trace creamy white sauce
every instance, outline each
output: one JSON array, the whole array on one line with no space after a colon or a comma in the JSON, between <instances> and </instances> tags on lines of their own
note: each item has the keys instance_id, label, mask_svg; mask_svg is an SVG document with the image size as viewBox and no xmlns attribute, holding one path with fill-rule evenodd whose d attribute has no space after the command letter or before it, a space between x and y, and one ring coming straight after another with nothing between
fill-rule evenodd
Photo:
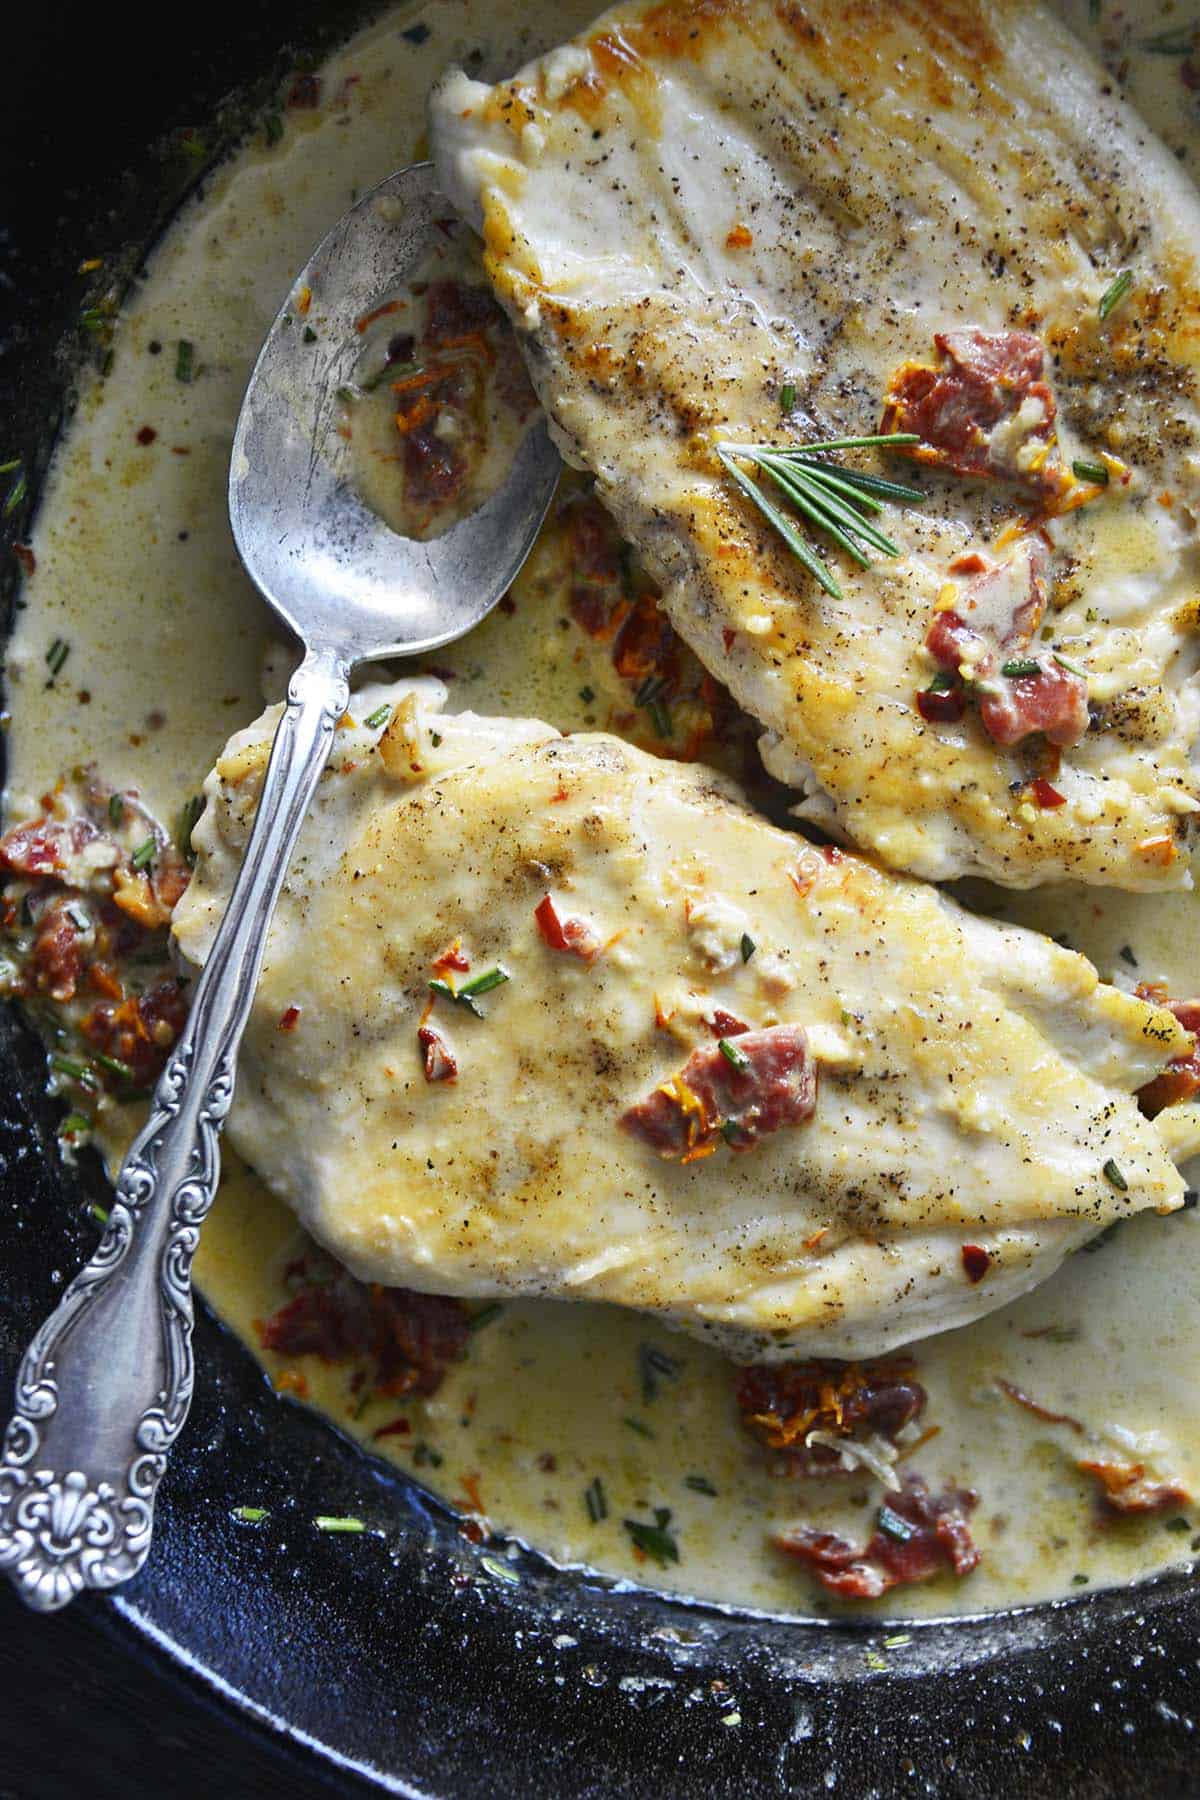
<instances>
[{"instance_id":1,"label":"creamy white sauce","mask_svg":"<svg viewBox=\"0 0 1200 1800\"><path fill-rule=\"evenodd\" d=\"M136 786L159 817L172 820L232 731L257 715L268 622L235 557L225 516L226 464L241 392L264 330L309 249L359 192L422 151L424 97L440 70L482 48L471 69L496 76L587 23L592 4L489 8L485 36L461 0L427 8L430 36L417 46L402 35L418 14L393 15L340 51L323 70L325 103L315 113L289 112L279 144L254 143L211 179L155 252L119 318L112 375L88 388L57 458L33 539L37 564L10 652L10 817L26 816L63 767L94 760L114 786ZM347 1370L265 1356L270 1371L366 1438L404 1411L413 1429L374 1444L447 1496L563 1560L725 1602L793 1612L833 1611L833 1602L768 1546L768 1531L801 1515L865 1539L881 1490L863 1477L815 1485L776 1478L756 1456L736 1417L728 1365L712 1352L600 1307L516 1302L473 1337L468 1355L429 1402L374 1402L356 1423L347 1420ZM917 1365L937 1433L915 1459L932 1484L952 1477L981 1491L974 1529L984 1560L971 1578L892 1595L886 1613L976 1609L1129 1579L1188 1556L1192 1534L1161 1518L1105 1524L1060 1435L1001 1396L999 1377L1106 1432L1149 1442L1157 1464L1200 1495L1200 1408L1193 1375L1200 1355L1197 1212L1134 1221L1095 1254L1080 1255L1036 1293L980 1323L921 1345ZM544 718L564 730L611 723L618 706L606 653L564 621L562 562L543 547L515 588L516 606L435 659L454 674L451 705ZM1195 899L1045 891L989 897L995 909L1069 938L1108 975L1165 980L1174 994L1192 992L1200 962ZM196 1266L205 1293L254 1348L254 1323L280 1304L279 1268L296 1240L292 1217L232 1157ZM1175 12L1152 4L1123 12L1112 56L1129 60L1130 87L1161 133L1191 161L1200 143L1175 58L1128 53L1132 41L1179 22ZM669 1505L682 1560L661 1573L636 1559L622 1521ZM650 1401L642 1394L638 1345L656 1343L680 1365ZM56 636L70 640L70 659L49 688L44 657ZM607 1518L590 1520L583 1490L599 1476L607 1492ZM176 343L194 344L195 380L175 379ZM1084 0L1065 9L1077 30L1095 35ZM251 1468L229 1504L255 1502ZM686 1484L701 1475L716 1497Z\"/></svg>"}]
</instances>

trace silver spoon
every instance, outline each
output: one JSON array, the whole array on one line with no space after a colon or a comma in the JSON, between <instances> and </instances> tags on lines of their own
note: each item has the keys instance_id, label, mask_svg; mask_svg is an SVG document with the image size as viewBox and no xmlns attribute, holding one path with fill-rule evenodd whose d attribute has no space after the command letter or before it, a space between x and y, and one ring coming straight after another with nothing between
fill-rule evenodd
<instances>
[{"instance_id":1,"label":"silver spoon","mask_svg":"<svg viewBox=\"0 0 1200 1800\"><path fill-rule=\"evenodd\" d=\"M233 1096L237 1053L253 997L272 913L299 830L348 702L350 670L361 661L427 651L461 637L493 608L524 561L548 506L560 466L543 421L526 433L505 483L479 510L430 543L400 538L364 506L350 483L347 447L337 431L340 387L350 381L362 342L354 326L418 264L447 208L437 194L430 163L390 177L358 203L319 245L265 339L244 399L233 444L228 503L236 545L250 576L305 648L274 741L255 824L230 903L195 992L189 1019L156 1088L150 1118L125 1158L102 1243L33 1339L23 1359L0 1467L0 1563L35 1610L57 1610L84 1588L110 1589L134 1575L150 1551L155 1494L189 1409L193 1387L191 1266L201 1224L216 1194L220 1133ZM311 290L307 343L299 296Z\"/></svg>"}]
</instances>

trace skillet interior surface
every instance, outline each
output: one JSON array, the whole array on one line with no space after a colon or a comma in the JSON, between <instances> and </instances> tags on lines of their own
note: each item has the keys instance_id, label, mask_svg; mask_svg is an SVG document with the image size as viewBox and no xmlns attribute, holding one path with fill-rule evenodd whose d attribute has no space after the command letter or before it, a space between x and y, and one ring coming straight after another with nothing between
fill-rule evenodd
<instances>
[{"instance_id":1,"label":"skillet interior surface","mask_svg":"<svg viewBox=\"0 0 1200 1800\"><path fill-rule=\"evenodd\" d=\"M559 1573L530 1554L468 1544L449 1515L397 1472L369 1460L312 1415L274 1395L248 1353L200 1306L196 1338L199 1372L193 1416L160 1495L155 1549L148 1569L112 1604L120 1631L143 1634L257 1716L403 1793L629 1795L801 1792L1072 1796L1190 1793L1200 1604L1185 1577L990 1619L905 1624L903 1653L879 1656L888 1628L782 1623L692 1608ZM304 50L321 49L364 19L362 5L270 0L253 8L206 8L203 39L164 46L150 79L128 48L141 14L81 17L63 43L61 18L21 19L0 134L7 189L0 219L0 410L4 457L23 456L35 497L80 358L97 353L78 317L90 301L80 259L102 254L129 276L171 210ZM57 1157L40 1048L12 1015L0 1019L0 1379L6 1408L18 1351L95 1240L86 1202L103 1184L95 1168L65 1169ZM371 1529L357 1539L322 1536L307 1521L327 1511L356 1512ZM235 1523L230 1509L249 1496L272 1511L279 1527L271 1536ZM5 605L15 603L17 563L4 548ZM5 523L6 545L23 537L29 514L20 509Z\"/></svg>"}]
</instances>

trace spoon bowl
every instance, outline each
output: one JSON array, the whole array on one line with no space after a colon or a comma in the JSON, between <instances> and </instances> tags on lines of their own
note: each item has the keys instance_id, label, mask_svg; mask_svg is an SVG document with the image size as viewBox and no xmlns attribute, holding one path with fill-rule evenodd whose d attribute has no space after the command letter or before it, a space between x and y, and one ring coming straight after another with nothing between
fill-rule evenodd
<instances>
[{"instance_id":1,"label":"spoon bowl","mask_svg":"<svg viewBox=\"0 0 1200 1800\"><path fill-rule=\"evenodd\" d=\"M428 543L402 538L365 506L354 489L337 409L362 347L358 322L417 267L446 211L426 162L390 178L361 200L320 243L274 322L253 370L235 433L229 488L230 519L241 559L270 604L304 646L275 735L245 856L186 1021L157 1085L148 1120L124 1160L101 1244L32 1340L18 1371L16 1402L0 1458L0 1565L35 1610L55 1611L84 1588L111 1589L137 1573L150 1549L156 1491L190 1407L193 1386L191 1265L219 1177L219 1135L234 1094L237 1053L257 984L272 914L301 825L348 703L350 670L359 661L431 649L462 636L491 610L521 567L551 499L560 466L543 420L528 429L505 481L479 509Z\"/></svg>"},{"instance_id":2,"label":"spoon bowl","mask_svg":"<svg viewBox=\"0 0 1200 1800\"><path fill-rule=\"evenodd\" d=\"M228 504L234 537L243 562L273 607L303 641L319 636L337 642L351 660L424 652L454 641L480 622L502 596L532 544L554 491L560 464L542 414L524 435L506 483L482 505L437 538L422 542L402 537L366 506L354 487L348 446L340 431L340 391L351 383L363 343L358 323L414 270L438 241L449 204L438 193L428 161L393 175L363 197L322 240L279 311L254 367L234 436Z\"/></svg>"}]
</instances>

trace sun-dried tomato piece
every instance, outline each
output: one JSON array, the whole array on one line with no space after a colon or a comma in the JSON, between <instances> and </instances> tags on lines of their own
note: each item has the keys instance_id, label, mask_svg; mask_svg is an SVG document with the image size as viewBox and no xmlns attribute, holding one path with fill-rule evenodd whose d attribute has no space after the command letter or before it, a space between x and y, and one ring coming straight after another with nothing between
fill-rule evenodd
<instances>
[{"instance_id":1,"label":"sun-dried tomato piece","mask_svg":"<svg viewBox=\"0 0 1200 1800\"><path fill-rule=\"evenodd\" d=\"M1191 1505L1191 1494L1173 1479L1161 1480L1151 1474L1144 1463L1113 1458L1079 1459L1078 1467L1094 1479L1098 1486L1100 1504L1104 1510L1121 1515L1159 1513Z\"/></svg>"},{"instance_id":2,"label":"sun-dried tomato piece","mask_svg":"<svg viewBox=\"0 0 1200 1800\"><path fill-rule=\"evenodd\" d=\"M49 900L39 913L29 958L34 990L58 1002L65 1002L74 998L81 978L85 961L83 935L71 900L65 895L56 895Z\"/></svg>"},{"instance_id":3,"label":"sun-dried tomato piece","mask_svg":"<svg viewBox=\"0 0 1200 1800\"><path fill-rule=\"evenodd\" d=\"M743 1426L767 1449L781 1456L790 1473L807 1476L842 1473L843 1465L839 1451L830 1443L808 1443L811 1432L848 1440L878 1436L893 1442L903 1427L920 1417L928 1400L924 1389L912 1376L912 1363L895 1359L877 1362L806 1361L791 1363L753 1365L738 1370L735 1392Z\"/></svg>"},{"instance_id":4,"label":"sun-dried tomato piece","mask_svg":"<svg viewBox=\"0 0 1200 1800\"><path fill-rule=\"evenodd\" d=\"M548 893L533 911L540 936L549 947L556 951L572 954L589 963L595 960L602 947L600 935L588 921L576 916L560 917L551 897Z\"/></svg>"},{"instance_id":5,"label":"sun-dried tomato piece","mask_svg":"<svg viewBox=\"0 0 1200 1800\"><path fill-rule=\"evenodd\" d=\"M301 1286L295 1296L258 1327L262 1346L286 1355L314 1354L331 1363L370 1358L373 1365L369 1378L373 1392L395 1395L429 1396L439 1387L451 1362L461 1359L470 1336L468 1312L462 1302L454 1298L363 1284L346 1271L315 1255L293 1264L287 1274Z\"/></svg>"},{"instance_id":6,"label":"sun-dried tomato piece","mask_svg":"<svg viewBox=\"0 0 1200 1800\"><path fill-rule=\"evenodd\" d=\"M1022 331L985 332L975 327L935 334L934 342L942 360L938 366L909 361L894 372L885 398L882 431L916 432L922 441L909 450L914 457L965 476L1008 480L1046 496L1057 495L1068 483L1055 448L1056 401L1044 377L1044 348L1039 338Z\"/></svg>"},{"instance_id":7,"label":"sun-dried tomato piece","mask_svg":"<svg viewBox=\"0 0 1200 1800\"><path fill-rule=\"evenodd\" d=\"M427 1082L453 1082L458 1076L457 1061L447 1041L437 1029L425 1023L417 1028L418 1044L422 1054L424 1075Z\"/></svg>"},{"instance_id":8,"label":"sun-dried tomato piece","mask_svg":"<svg viewBox=\"0 0 1200 1800\"><path fill-rule=\"evenodd\" d=\"M957 723L965 714L967 702L965 693L960 685L944 689L929 689L919 691L916 697L918 712L925 721L931 723Z\"/></svg>"},{"instance_id":9,"label":"sun-dried tomato piece","mask_svg":"<svg viewBox=\"0 0 1200 1800\"><path fill-rule=\"evenodd\" d=\"M448 277L441 277L430 282L426 291L425 341L435 346L502 323L504 315L489 288Z\"/></svg>"},{"instance_id":10,"label":"sun-dried tomato piece","mask_svg":"<svg viewBox=\"0 0 1200 1800\"><path fill-rule=\"evenodd\" d=\"M797 1025L780 1025L740 1034L727 1050L720 1043L695 1050L680 1072L622 1114L620 1125L666 1158L682 1158L711 1146L719 1133L736 1150L747 1150L763 1136L788 1125L800 1125L811 1117L816 1105L817 1076L804 1029Z\"/></svg>"},{"instance_id":11,"label":"sun-dried tomato piece","mask_svg":"<svg viewBox=\"0 0 1200 1800\"><path fill-rule=\"evenodd\" d=\"M1190 1099L1200 1090L1200 1036L1192 1050L1171 1060L1165 1070L1137 1091L1140 1110L1149 1118L1154 1118L1168 1106ZM1167 1007L1186 1030L1200 1035L1200 1000L1171 1000L1163 989L1153 984L1141 983L1136 990L1139 997Z\"/></svg>"},{"instance_id":12,"label":"sun-dried tomato piece","mask_svg":"<svg viewBox=\"0 0 1200 1800\"><path fill-rule=\"evenodd\" d=\"M850 1598L874 1599L894 1588L922 1583L949 1569L961 1579L979 1564L979 1552L971 1537L967 1518L978 1502L975 1492L949 1485L935 1496L917 1473L905 1473L900 1493L890 1493L880 1510L878 1526L865 1546L856 1546L837 1536L802 1525L789 1527L774 1536L775 1547L805 1564L828 1591Z\"/></svg>"}]
</instances>

